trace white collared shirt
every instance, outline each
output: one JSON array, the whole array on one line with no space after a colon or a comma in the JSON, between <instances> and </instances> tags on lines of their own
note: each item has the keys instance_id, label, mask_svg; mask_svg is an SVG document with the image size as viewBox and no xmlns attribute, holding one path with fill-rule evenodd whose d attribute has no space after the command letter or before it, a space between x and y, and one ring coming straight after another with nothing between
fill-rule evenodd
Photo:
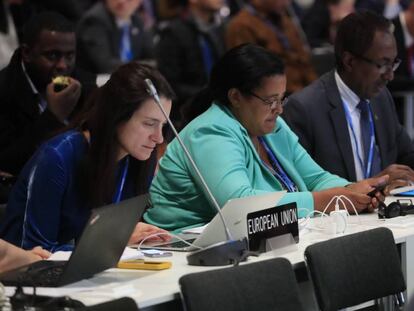
<instances>
[{"instance_id":1,"label":"white collared shirt","mask_svg":"<svg viewBox=\"0 0 414 311\"><path fill-rule=\"evenodd\" d=\"M360 99L343 81L336 70L335 73L335 80L345 109L347 109L351 118L352 125L355 135L357 141L355 141L350 124L347 122L348 126L348 130L351 142L355 167L356 177L357 181L364 179L364 168L361 164L357 150L361 150L360 151L361 160L365 162L365 158L363 145L361 137L360 116L360 111L357 107L360 101Z\"/></svg>"}]
</instances>

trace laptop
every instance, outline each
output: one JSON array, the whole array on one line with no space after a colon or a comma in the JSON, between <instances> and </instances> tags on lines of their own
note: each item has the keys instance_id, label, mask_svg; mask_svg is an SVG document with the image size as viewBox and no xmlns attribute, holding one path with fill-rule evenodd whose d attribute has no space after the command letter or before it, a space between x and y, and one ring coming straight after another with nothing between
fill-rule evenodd
<instances>
[{"instance_id":1,"label":"laptop","mask_svg":"<svg viewBox=\"0 0 414 311\"><path fill-rule=\"evenodd\" d=\"M85 228L71 256L68 261L50 261L46 260L37 262L0 274L0 280L4 285L13 286L31 286L54 287L61 286L82 280L91 277L95 274L115 266L118 262L127 244L135 226L140 219L148 203L149 195L145 194L121 202L116 204L112 204L93 210Z\"/></svg>"},{"instance_id":2,"label":"laptop","mask_svg":"<svg viewBox=\"0 0 414 311\"><path fill-rule=\"evenodd\" d=\"M240 198L230 199L221 209L222 213L233 239L237 240L248 236L247 215L250 213L270 208L275 207L282 197L285 195L286 191L275 192ZM192 251L209 246L213 244L227 240L224 228L219 214L217 214L199 235L189 234L179 234L179 236L193 245L189 245L184 242L177 239L172 239L171 241L163 243L148 243L141 245L141 249L155 249L175 251Z\"/></svg>"}]
</instances>

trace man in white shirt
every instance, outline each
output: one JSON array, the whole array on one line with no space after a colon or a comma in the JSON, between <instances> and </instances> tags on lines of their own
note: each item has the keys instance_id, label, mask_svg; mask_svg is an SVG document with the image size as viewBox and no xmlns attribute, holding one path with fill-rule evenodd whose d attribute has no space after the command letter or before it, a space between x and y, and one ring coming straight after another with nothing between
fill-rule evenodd
<instances>
[{"instance_id":1,"label":"man in white shirt","mask_svg":"<svg viewBox=\"0 0 414 311\"><path fill-rule=\"evenodd\" d=\"M414 182L414 147L408 135L398 121L393 100L385 85L394 78L394 72L400 63L397 54L395 39L393 35L391 23L383 17L372 12L364 11L350 14L342 20L339 26L335 44L336 69L324 75L305 89L292 95L289 99L282 116L297 134L302 144L319 164L326 170L352 181L386 174L390 175L390 188Z\"/></svg>"}]
</instances>

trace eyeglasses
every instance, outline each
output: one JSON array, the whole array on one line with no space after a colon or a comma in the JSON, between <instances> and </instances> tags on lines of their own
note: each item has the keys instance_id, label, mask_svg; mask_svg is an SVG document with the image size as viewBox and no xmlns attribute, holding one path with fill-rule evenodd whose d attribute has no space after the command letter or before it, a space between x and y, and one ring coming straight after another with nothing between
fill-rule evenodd
<instances>
[{"instance_id":1,"label":"eyeglasses","mask_svg":"<svg viewBox=\"0 0 414 311\"><path fill-rule=\"evenodd\" d=\"M374 61L363 56L354 54L356 57L364 61L377 67L379 71L380 74L384 74L387 72L391 71L395 72L401 63L401 59L397 58L396 57L392 63L388 63L380 64L375 61Z\"/></svg>"},{"instance_id":2,"label":"eyeglasses","mask_svg":"<svg viewBox=\"0 0 414 311\"><path fill-rule=\"evenodd\" d=\"M262 101L263 104L270 107L270 109L275 109L277 106L279 109L286 105L286 103L288 98L285 96L281 98L274 96L267 98L263 98L259 96L253 92L249 92L249 96L250 95Z\"/></svg>"}]
</instances>

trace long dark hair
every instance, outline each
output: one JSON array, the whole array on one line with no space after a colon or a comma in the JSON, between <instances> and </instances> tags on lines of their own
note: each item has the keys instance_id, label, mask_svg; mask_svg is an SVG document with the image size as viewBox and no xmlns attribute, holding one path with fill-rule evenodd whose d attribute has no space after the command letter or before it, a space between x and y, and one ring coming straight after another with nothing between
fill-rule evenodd
<instances>
[{"instance_id":1,"label":"long dark hair","mask_svg":"<svg viewBox=\"0 0 414 311\"><path fill-rule=\"evenodd\" d=\"M90 147L87 155L79 170L81 192L89 207L97 207L111 202L115 189L117 167L118 163L117 158L118 145L117 130L120 125L130 119L135 111L150 97L146 89L145 79L150 79L158 91L159 95L172 100L175 96L169 84L159 72L152 67L135 62L131 62L120 67L112 74L108 82L94 93L86 110L73 126L81 130L88 130L90 134ZM150 180L154 173L156 162L156 151L155 149L150 158L144 162L131 157L128 174L134 179L137 194L147 192Z\"/></svg>"},{"instance_id":2,"label":"long dark hair","mask_svg":"<svg viewBox=\"0 0 414 311\"><path fill-rule=\"evenodd\" d=\"M247 95L260 86L264 78L271 76L284 74L284 66L282 61L272 52L262 47L249 43L235 47L224 54L222 58L217 61L212 70L209 81L208 87L199 92L191 101L191 102L182 109L182 113L185 124L208 109L213 101L225 106L230 106L228 95L228 91L233 88L238 89L242 94Z\"/></svg>"}]
</instances>

